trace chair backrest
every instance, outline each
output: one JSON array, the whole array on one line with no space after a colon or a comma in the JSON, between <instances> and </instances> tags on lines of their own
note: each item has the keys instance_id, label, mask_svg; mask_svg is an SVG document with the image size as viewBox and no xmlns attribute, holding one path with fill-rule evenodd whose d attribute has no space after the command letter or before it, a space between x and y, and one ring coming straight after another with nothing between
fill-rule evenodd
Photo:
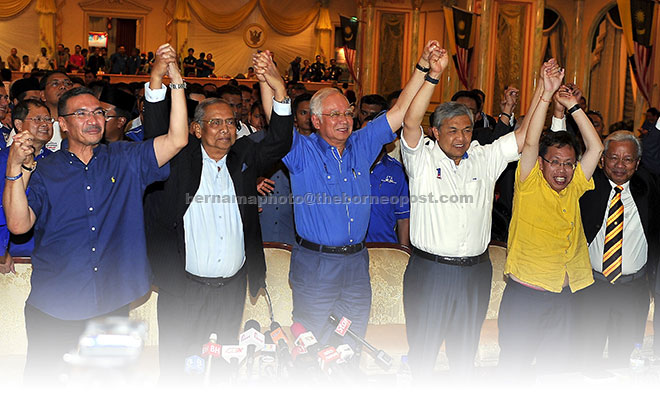
<instances>
[{"instance_id":1,"label":"chair backrest","mask_svg":"<svg viewBox=\"0 0 660 399\"><path fill-rule=\"evenodd\" d=\"M369 243L368 248L370 260L370 271L372 291L372 304L369 324L377 325L390 324L405 324L405 317L403 307L403 278L410 255L407 248L401 245L393 244Z\"/></svg>"}]
</instances>

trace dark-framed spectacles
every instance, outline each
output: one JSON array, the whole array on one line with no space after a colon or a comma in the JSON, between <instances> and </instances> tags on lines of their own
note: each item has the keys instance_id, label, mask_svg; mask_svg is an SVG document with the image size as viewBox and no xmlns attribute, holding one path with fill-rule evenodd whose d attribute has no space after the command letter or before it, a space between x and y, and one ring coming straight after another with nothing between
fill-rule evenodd
<instances>
[{"instance_id":1,"label":"dark-framed spectacles","mask_svg":"<svg viewBox=\"0 0 660 399\"><path fill-rule=\"evenodd\" d=\"M72 116L76 118L76 119L85 120L89 119L90 117L107 119L107 111L101 108L92 111L88 110L83 110L83 109L72 112L72 113L60 115L62 117L67 117Z\"/></svg>"},{"instance_id":2,"label":"dark-framed spectacles","mask_svg":"<svg viewBox=\"0 0 660 399\"><path fill-rule=\"evenodd\" d=\"M228 118L224 119L220 118L213 118L215 119L205 120L200 120L200 122L202 122L207 123L210 127L214 128L218 128L223 125L230 126L236 126L237 124L237 119L235 118Z\"/></svg>"},{"instance_id":3,"label":"dark-framed spectacles","mask_svg":"<svg viewBox=\"0 0 660 399\"><path fill-rule=\"evenodd\" d=\"M543 161L544 161L551 165L551 167L556 168L562 167L562 168L575 170L574 169L577 167L577 163L571 162L560 162L556 160L549 161L543 157L541 157Z\"/></svg>"},{"instance_id":4,"label":"dark-framed spectacles","mask_svg":"<svg viewBox=\"0 0 660 399\"><path fill-rule=\"evenodd\" d=\"M50 117L27 117L23 119L25 120L29 120L34 122L38 124L46 123L47 124L52 124L54 123L54 119Z\"/></svg>"}]
</instances>

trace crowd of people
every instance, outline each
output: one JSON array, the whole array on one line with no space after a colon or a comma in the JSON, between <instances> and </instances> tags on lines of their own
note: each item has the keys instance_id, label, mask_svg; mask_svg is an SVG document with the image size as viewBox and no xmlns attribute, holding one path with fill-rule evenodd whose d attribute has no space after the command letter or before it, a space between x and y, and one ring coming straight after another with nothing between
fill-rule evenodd
<instances>
[{"instance_id":1,"label":"crowd of people","mask_svg":"<svg viewBox=\"0 0 660 399\"><path fill-rule=\"evenodd\" d=\"M332 78L334 63L326 70L318 57L314 65L292 62L286 85L269 50L254 54L251 67L258 82L251 88L234 80L222 86L187 84L182 77L214 70L211 53L195 58L193 48L180 65L173 47L163 44L149 62L150 82L111 85L102 80L81 81L70 78L56 59L54 71L12 82L8 95L0 85L0 167L5 168L0 234L5 249L0 272L14 272L13 256L32 256L32 290L25 307L28 348L26 378L58 370L62 353L74 347L87 319L128 313L128 304L148 292L153 282L157 286L161 376L177 378L186 356L197 353L212 331L223 344L236 342L247 292L256 297L266 285L263 241L292 244L289 278L293 294L293 317L325 344L332 334L326 320L330 314L348 317L353 332L364 337L372 305L367 242L401 243L412 250L403 285L410 366L416 378L431 378L440 347L444 341L451 371L462 377L474 377L474 361L490 296L492 265L487 252L491 239L507 242L506 286L499 312L500 369L521 375L618 367L626 363L635 344L642 341L651 300L660 290L656 277L659 257L660 221L658 182L660 178L660 129L657 110L651 108L640 131L606 131L601 114L588 109L579 87L563 82L564 71L553 59L544 63L528 110L518 110L519 89L509 86L499 96L499 115L495 118L482 111L487 94L479 90L461 91L431 112L428 130L421 127L435 89L450 62L447 52L434 39L427 43L411 77L403 89L386 95L370 94L357 99L352 91L329 87L310 94L300 81ZM544 127L549 109L553 108L550 129ZM345 341L360 349L349 336Z\"/></svg>"},{"instance_id":2,"label":"crowd of people","mask_svg":"<svg viewBox=\"0 0 660 399\"><path fill-rule=\"evenodd\" d=\"M115 53L109 56L107 47L91 47L85 50L80 45L76 44L72 55L69 47L59 43L55 55L49 56L46 48L41 47L40 54L31 59L26 53L19 60L17 48L12 48L5 63L0 56L0 70L5 69L21 72L28 74L33 72L55 70L70 73L103 73L133 75L146 75L150 73L155 59L154 52L141 53L139 48L134 48L128 53L123 45L118 46ZM310 64L308 59L303 60L299 55L290 63L284 77L286 81L297 82L304 82L339 81L343 71L334 58L330 59L328 68L323 62L321 56L317 54L315 63ZM195 48L188 48L186 57L182 58L179 63L185 77L197 77L214 78L218 77L212 53L202 52L195 56ZM235 79L257 79L253 66L249 66L246 72L237 74ZM225 74L221 77L231 77ZM271 52L273 59L275 54Z\"/></svg>"}]
</instances>

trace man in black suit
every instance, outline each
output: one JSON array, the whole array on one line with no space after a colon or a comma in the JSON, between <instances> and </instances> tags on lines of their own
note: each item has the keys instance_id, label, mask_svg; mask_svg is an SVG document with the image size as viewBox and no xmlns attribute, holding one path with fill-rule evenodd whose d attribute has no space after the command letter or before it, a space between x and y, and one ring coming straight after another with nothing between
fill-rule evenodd
<instances>
[{"instance_id":1,"label":"man in black suit","mask_svg":"<svg viewBox=\"0 0 660 399\"><path fill-rule=\"evenodd\" d=\"M640 141L628 131L619 131L608 136L604 142L605 149L601 159L600 167L593 175L595 189L586 193L580 200L581 215L593 270L595 283L578 294L576 301L580 326L579 350L584 356L584 369L593 370L602 366L611 367L625 367L635 344L643 341L650 300L649 293L648 274L655 271L659 257L660 217L657 206L659 198L657 189L649 173L643 169L638 169L642 150ZM608 363L603 365L603 351L606 341L608 348Z\"/></svg>"},{"instance_id":2,"label":"man in black suit","mask_svg":"<svg viewBox=\"0 0 660 399\"><path fill-rule=\"evenodd\" d=\"M171 162L171 177L163 184L152 187L145 200L145 210L148 256L159 288L158 311L161 377L178 374L183 369L185 356L198 354L211 333L217 333L219 344L236 344L244 307L247 281L252 297L265 285L265 261L258 215L256 181L291 149L293 122L284 84L267 51L254 56L254 66L264 96L274 96L273 112L269 131L263 141L256 143L247 138L236 139L237 120L230 105L222 99L213 98L202 101L195 110L189 143ZM164 132L166 101L153 102L154 88L160 87L160 82L152 80L149 90L145 94L145 132Z\"/></svg>"}]
</instances>

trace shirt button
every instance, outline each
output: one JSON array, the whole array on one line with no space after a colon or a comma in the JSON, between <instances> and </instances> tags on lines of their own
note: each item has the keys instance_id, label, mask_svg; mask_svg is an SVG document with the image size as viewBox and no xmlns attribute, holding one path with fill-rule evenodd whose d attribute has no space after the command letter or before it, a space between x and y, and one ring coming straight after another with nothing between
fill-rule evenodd
<instances>
[{"instance_id":1,"label":"shirt button","mask_svg":"<svg viewBox=\"0 0 660 399\"><path fill-rule=\"evenodd\" d=\"M329 175L328 174L327 179L331 179L331 176Z\"/></svg>"},{"instance_id":2,"label":"shirt button","mask_svg":"<svg viewBox=\"0 0 660 399\"><path fill-rule=\"evenodd\" d=\"M344 178L345 183L347 180L347 178Z\"/></svg>"},{"instance_id":3,"label":"shirt button","mask_svg":"<svg viewBox=\"0 0 660 399\"><path fill-rule=\"evenodd\" d=\"M91 249L92 252L95 252L96 250L95 246L94 248L93 246Z\"/></svg>"},{"instance_id":4,"label":"shirt button","mask_svg":"<svg viewBox=\"0 0 660 399\"><path fill-rule=\"evenodd\" d=\"M86 186L87 191L88 190L91 190L91 186L87 185L89 186Z\"/></svg>"},{"instance_id":5,"label":"shirt button","mask_svg":"<svg viewBox=\"0 0 660 399\"><path fill-rule=\"evenodd\" d=\"M566 213L566 209L563 209L562 212L565 213Z\"/></svg>"},{"instance_id":6,"label":"shirt button","mask_svg":"<svg viewBox=\"0 0 660 399\"><path fill-rule=\"evenodd\" d=\"M98 267L94 267L93 270L94 272L98 272Z\"/></svg>"},{"instance_id":7,"label":"shirt button","mask_svg":"<svg viewBox=\"0 0 660 399\"><path fill-rule=\"evenodd\" d=\"M93 207L90 207L89 210L91 213L93 211Z\"/></svg>"},{"instance_id":8,"label":"shirt button","mask_svg":"<svg viewBox=\"0 0 660 399\"><path fill-rule=\"evenodd\" d=\"M220 237L221 240L223 240L223 237Z\"/></svg>"},{"instance_id":9,"label":"shirt button","mask_svg":"<svg viewBox=\"0 0 660 399\"><path fill-rule=\"evenodd\" d=\"M72 161L69 161L70 164L72 164Z\"/></svg>"},{"instance_id":10,"label":"shirt button","mask_svg":"<svg viewBox=\"0 0 660 399\"><path fill-rule=\"evenodd\" d=\"M97 229L93 226L92 228L91 226L91 230L94 231Z\"/></svg>"},{"instance_id":11,"label":"shirt button","mask_svg":"<svg viewBox=\"0 0 660 399\"><path fill-rule=\"evenodd\" d=\"M83 168L85 169L86 172L88 169L88 167Z\"/></svg>"},{"instance_id":12,"label":"shirt button","mask_svg":"<svg viewBox=\"0 0 660 399\"><path fill-rule=\"evenodd\" d=\"M348 241L352 243L353 241L353 239L351 239Z\"/></svg>"},{"instance_id":13,"label":"shirt button","mask_svg":"<svg viewBox=\"0 0 660 399\"><path fill-rule=\"evenodd\" d=\"M355 220L352 218L350 218L350 221L352 222Z\"/></svg>"}]
</instances>

